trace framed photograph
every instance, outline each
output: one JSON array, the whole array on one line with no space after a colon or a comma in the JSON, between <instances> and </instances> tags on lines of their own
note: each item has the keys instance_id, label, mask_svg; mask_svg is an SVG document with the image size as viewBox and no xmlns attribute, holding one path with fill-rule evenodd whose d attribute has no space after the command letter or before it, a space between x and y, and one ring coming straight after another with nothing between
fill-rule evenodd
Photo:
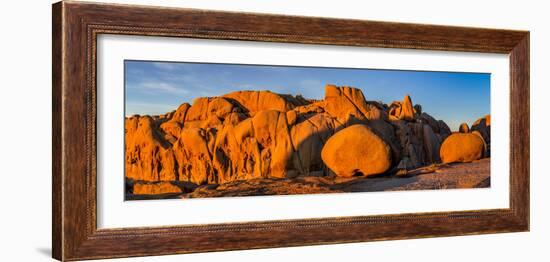
<instances>
[{"instance_id":1,"label":"framed photograph","mask_svg":"<svg viewBox=\"0 0 550 262\"><path fill-rule=\"evenodd\" d=\"M506 30L212 11L190 9L69 2L53 4L53 141L53 257L62 261L370 241L529 231L529 32Z\"/></svg>"}]
</instances>

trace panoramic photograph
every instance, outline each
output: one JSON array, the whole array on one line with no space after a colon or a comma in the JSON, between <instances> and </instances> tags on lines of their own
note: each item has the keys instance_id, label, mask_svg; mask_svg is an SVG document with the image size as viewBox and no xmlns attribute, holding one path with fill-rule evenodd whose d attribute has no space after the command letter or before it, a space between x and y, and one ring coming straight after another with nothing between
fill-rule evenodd
<instances>
[{"instance_id":1,"label":"panoramic photograph","mask_svg":"<svg viewBox=\"0 0 550 262\"><path fill-rule=\"evenodd\" d=\"M126 200L173 199L366 192L418 190L442 190L490 187L490 73L479 73L284 66L126 60L124 64L125 126L124 194Z\"/></svg>"}]
</instances>

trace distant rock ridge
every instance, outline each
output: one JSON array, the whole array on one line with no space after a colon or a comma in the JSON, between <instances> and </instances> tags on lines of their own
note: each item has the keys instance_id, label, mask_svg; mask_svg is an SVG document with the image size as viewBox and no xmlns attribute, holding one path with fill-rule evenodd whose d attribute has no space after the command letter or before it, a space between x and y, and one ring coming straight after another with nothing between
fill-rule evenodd
<instances>
[{"instance_id":1,"label":"distant rock ridge","mask_svg":"<svg viewBox=\"0 0 550 262\"><path fill-rule=\"evenodd\" d=\"M175 193L180 185L187 183L194 185L221 184L234 181L261 178L292 178L300 176L338 176L347 177L355 175L369 176L387 172L404 171L442 161L442 145L451 134L450 128L441 120L437 120L422 110L421 105L413 105L411 97L407 94L402 101L396 101L388 105L379 102L367 101L359 88L326 85L324 100L309 100L300 96L283 95L267 91L237 91L217 97L203 97L195 99L192 105L184 102L174 111L158 116L135 116L125 118L125 176L138 194ZM483 139L485 144L483 156L488 155L490 136L490 117L486 116L473 124L471 130ZM189 189L181 188L181 193Z\"/></svg>"}]
</instances>

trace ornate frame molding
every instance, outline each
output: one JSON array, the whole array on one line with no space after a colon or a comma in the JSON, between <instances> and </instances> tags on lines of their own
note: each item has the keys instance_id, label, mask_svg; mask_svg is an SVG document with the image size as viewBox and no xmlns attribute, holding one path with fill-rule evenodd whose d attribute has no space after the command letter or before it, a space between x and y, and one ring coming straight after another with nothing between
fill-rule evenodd
<instances>
[{"instance_id":1,"label":"ornate frame molding","mask_svg":"<svg viewBox=\"0 0 550 262\"><path fill-rule=\"evenodd\" d=\"M88 3L70 1L53 4L53 42L52 49L53 65L52 92L53 204L53 257L60 260L76 260L228 250L338 243L524 231L529 231L529 32L504 30L351 20L224 12L187 9ZM510 208L506 209L328 218L242 223L111 229L97 229L96 221L96 44L98 34L115 34L299 43L454 51L501 53L510 54L511 118Z\"/></svg>"}]
</instances>

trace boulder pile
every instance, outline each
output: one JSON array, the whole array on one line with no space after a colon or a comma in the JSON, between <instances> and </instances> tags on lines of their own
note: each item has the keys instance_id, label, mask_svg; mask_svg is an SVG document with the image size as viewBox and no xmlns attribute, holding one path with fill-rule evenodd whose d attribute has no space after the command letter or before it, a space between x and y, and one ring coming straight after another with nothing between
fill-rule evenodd
<instances>
[{"instance_id":1,"label":"boulder pile","mask_svg":"<svg viewBox=\"0 0 550 262\"><path fill-rule=\"evenodd\" d=\"M184 182L196 185L225 183L233 181L260 178L293 178L299 176L336 176L347 177L357 175L369 176L399 170L409 170L425 165L442 162L466 161L480 156L467 151L468 157L448 157L447 144L464 142L446 142L447 137L455 136L445 122L437 120L422 110L421 105L413 105L411 97L407 95L400 101L395 101L388 105L380 102L366 100L361 90L356 88L326 85L324 100L312 100L297 96L276 94L269 91L239 91L216 97L204 97L196 99L192 104L184 103L175 110L164 115L152 116L134 115L125 119L125 177L131 181L136 194L153 194L178 192L176 186ZM483 138L484 150L482 156L487 155L490 132L490 116L476 121L466 133ZM460 139L471 141L471 137ZM450 150L456 154L461 154L456 150Z\"/></svg>"}]
</instances>

